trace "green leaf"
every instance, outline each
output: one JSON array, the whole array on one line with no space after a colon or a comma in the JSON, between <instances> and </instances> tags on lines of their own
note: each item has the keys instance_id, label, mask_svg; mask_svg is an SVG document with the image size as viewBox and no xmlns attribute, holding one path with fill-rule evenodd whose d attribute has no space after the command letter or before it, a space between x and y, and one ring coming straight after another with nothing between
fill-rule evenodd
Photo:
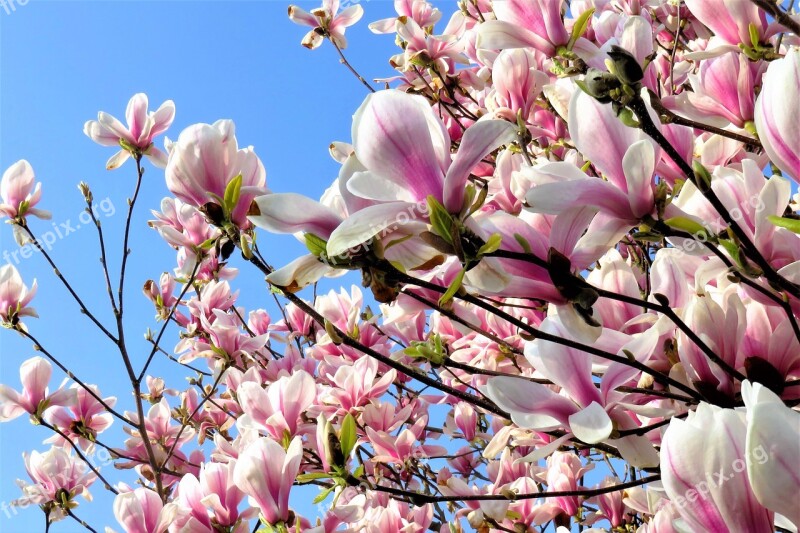
<instances>
[{"instance_id":1,"label":"green leaf","mask_svg":"<svg viewBox=\"0 0 800 533\"><path fill-rule=\"evenodd\" d=\"M484 204L487 198L488 194L488 186L482 186L478 192L477 197L467 211L466 216L461 219L464 220L469 217L480 209Z\"/></svg>"},{"instance_id":2,"label":"green leaf","mask_svg":"<svg viewBox=\"0 0 800 533\"><path fill-rule=\"evenodd\" d=\"M667 219L664 221L669 227L683 231L697 237L702 240L707 241L711 240L710 236L706 228L699 223L686 217L679 216Z\"/></svg>"},{"instance_id":3,"label":"green leaf","mask_svg":"<svg viewBox=\"0 0 800 533\"><path fill-rule=\"evenodd\" d=\"M325 500L336 487L335 485L323 490L317 497L316 496L312 502L313 504L317 504L320 503Z\"/></svg>"},{"instance_id":4,"label":"green leaf","mask_svg":"<svg viewBox=\"0 0 800 533\"><path fill-rule=\"evenodd\" d=\"M570 39L567 45L567 49L571 50L579 38L583 36L587 29L590 21L595 11L595 7L585 11L574 21Z\"/></svg>"},{"instance_id":5,"label":"green leaf","mask_svg":"<svg viewBox=\"0 0 800 533\"><path fill-rule=\"evenodd\" d=\"M523 249L525 253L530 254L532 254L532 250L528 241L521 234L515 233L514 236L515 239L520 245Z\"/></svg>"},{"instance_id":6,"label":"green leaf","mask_svg":"<svg viewBox=\"0 0 800 533\"><path fill-rule=\"evenodd\" d=\"M309 251L315 256L319 257L326 252L327 241L319 237L312 233L305 233L304 236L306 246Z\"/></svg>"},{"instance_id":7,"label":"green leaf","mask_svg":"<svg viewBox=\"0 0 800 533\"><path fill-rule=\"evenodd\" d=\"M792 218L785 218L772 215L767 217L770 222L779 227L785 228L795 233L800 234L800 220Z\"/></svg>"},{"instance_id":8,"label":"green leaf","mask_svg":"<svg viewBox=\"0 0 800 533\"><path fill-rule=\"evenodd\" d=\"M331 478L330 474L323 472L312 472L314 473L298 474L296 480L301 483L319 479Z\"/></svg>"},{"instance_id":9,"label":"green leaf","mask_svg":"<svg viewBox=\"0 0 800 533\"><path fill-rule=\"evenodd\" d=\"M240 196L243 179L242 174L238 174L226 187L224 194L223 205L226 213L229 214L234 210L238 203Z\"/></svg>"},{"instance_id":10,"label":"green leaf","mask_svg":"<svg viewBox=\"0 0 800 533\"><path fill-rule=\"evenodd\" d=\"M447 290L438 301L438 306L443 306L453 298L461 287L466 270L467 269L461 269Z\"/></svg>"},{"instance_id":11,"label":"green leaf","mask_svg":"<svg viewBox=\"0 0 800 533\"><path fill-rule=\"evenodd\" d=\"M498 250L502 243L502 236L498 233L494 233L496 234L491 235L484 245L480 247L477 254L479 258L484 255L490 254Z\"/></svg>"},{"instance_id":12,"label":"green leaf","mask_svg":"<svg viewBox=\"0 0 800 533\"><path fill-rule=\"evenodd\" d=\"M452 233L455 224L452 217L440 202L430 195L427 198L430 216L430 221L435 233L446 240L449 244L453 244Z\"/></svg>"},{"instance_id":13,"label":"green leaf","mask_svg":"<svg viewBox=\"0 0 800 533\"><path fill-rule=\"evenodd\" d=\"M695 181L698 188L703 192L709 190L711 186L712 176L708 171L703 164L698 161L696 161L692 164L695 175Z\"/></svg>"},{"instance_id":14,"label":"green leaf","mask_svg":"<svg viewBox=\"0 0 800 533\"><path fill-rule=\"evenodd\" d=\"M748 28L750 40L753 48L757 48L760 40L758 28L755 23L750 23Z\"/></svg>"},{"instance_id":15,"label":"green leaf","mask_svg":"<svg viewBox=\"0 0 800 533\"><path fill-rule=\"evenodd\" d=\"M349 412L344 418L341 425L339 439L344 457L349 457L357 441L357 429L355 419Z\"/></svg>"},{"instance_id":16,"label":"green leaf","mask_svg":"<svg viewBox=\"0 0 800 533\"><path fill-rule=\"evenodd\" d=\"M587 84L583 81L581 80L575 79L574 82L582 91L590 96L594 97L594 96L593 92L589 89Z\"/></svg>"},{"instance_id":17,"label":"green leaf","mask_svg":"<svg viewBox=\"0 0 800 533\"><path fill-rule=\"evenodd\" d=\"M743 267L740 251L739 247L733 242L729 240L724 239L720 239L719 242L728 253L732 257L734 261L739 267Z\"/></svg>"}]
</instances>

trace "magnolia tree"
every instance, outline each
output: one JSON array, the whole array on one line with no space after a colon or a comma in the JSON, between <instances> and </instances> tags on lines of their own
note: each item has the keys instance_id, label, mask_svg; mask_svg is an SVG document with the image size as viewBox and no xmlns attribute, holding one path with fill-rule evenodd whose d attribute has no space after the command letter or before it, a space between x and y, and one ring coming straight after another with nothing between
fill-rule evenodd
<instances>
[{"instance_id":1,"label":"magnolia tree","mask_svg":"<svg viewBox=\"0 0 800 533\"><path fill-rule=\"evenodd\" d=\"M134 170L124 235L104 235L88 184L79 184L97 231L107 299L116 321L110 327L89 310L40 242L33 217L48 218L32 166L24 159L4 171L1 208L19 244L36 245L86 317L118 350L133 392L130 412L115 409L115 399L131 393L81 381L64 358L37 340L35 285L9 264L0 269L0 318L7 329L26 338L40 354L20 366L22 389L0 387L0 419L32 422L49 432L50 450L26 453L21 503L39 505L47 523L71 519L92 532L102 527L81 511L92 491L112 491L118 527L133 533L189 532L476 531L796 531L800 521L800 196L795 193L800 176L800 19L770 0L461 0L449 18L425 0L395 0L396 17L369 24L375 34L394 35L400 51L389 60L398 73L379 90L347 63L345 29L362 18L362 7L328 0L312 12L289 6L290 20L311 28L301 42L305 47L333 46L366 93L352 120L352 140L330 144L331 156L342 165L338 177L319 200L266 189L264 166L252 147L240 149L231 120L191 125L160 149L155 146L174 118L172 101L150 112L146 95L136 94L127 105L127 125L105 112L83 127L88 138L116 150L106 168ZM126 345L123 298L132 212L157 207L149 224L177 254L177 268L143 284L161 325L148 335L150 353L133 353ZM237 306L237 269L253 269L266 276L265 284L247 288L277 302L274 313ZM273 264L258 237L266 232L292 235L307 245L308 253L287 264ZM163 172L170 193L158 207L137 204L146 158ZM167 357L190 379L187 388L149 374L152 361ZM316 296L317 281L359 271L364 285ZM317 493L318 513L291 495L302 484ZM121 272L107 268L111 242L122 240ZM105 430L120 424L128 439L113 443ZM67 376L70 384L52 387L52 372ZM113 468L96 460L99 449L111 457ZM122 470L126 481L111 484L113 469Z\"/></svg>"}]
</instances>

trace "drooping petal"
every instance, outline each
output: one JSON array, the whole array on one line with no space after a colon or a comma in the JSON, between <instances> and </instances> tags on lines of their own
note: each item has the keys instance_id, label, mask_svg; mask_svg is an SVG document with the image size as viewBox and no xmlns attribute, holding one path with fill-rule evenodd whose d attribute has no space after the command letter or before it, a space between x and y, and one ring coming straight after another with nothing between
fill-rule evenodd
<instances>
[{"instance_id":1,"label":"drooping petal","mask_svg":"<svg viewBox=\"0 0 800 533\"><path fill-rule=\"evenodd\" d=\"M342 220L333 210L305 196L294 193L275 193L258 197L254 200L258 206L260 214L255 216L249 216L248 219L256 226L275 233L286 233L307 232L326 239Z\"/></svg>"},{"instance_id":2,"label":"drooping petal","mask_svg":"<svg viewBox=\"0 0 800 533\"><path fill-rule=\"evenodd\" d=\"M391 202L368 207L353 214L347 218L332 232L327 244L327 252L329 257L341 255L351 249L359 249L363 243L368 243L376 235L388 228L400 224L400 213L406 214L406 221L417 213L416 205L405 202Z\"/></svg>"}]
</instances>

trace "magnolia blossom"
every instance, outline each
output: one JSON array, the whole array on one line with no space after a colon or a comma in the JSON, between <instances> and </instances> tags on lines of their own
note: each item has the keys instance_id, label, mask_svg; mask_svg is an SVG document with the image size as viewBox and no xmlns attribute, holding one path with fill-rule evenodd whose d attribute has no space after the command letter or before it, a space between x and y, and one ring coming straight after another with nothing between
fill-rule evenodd
<instances>
[{"instance_id":1,"label":"magnolia blossom","mask_svg":"<svg viewBox=\"0 0 800 533\"><path fill-rule=\"evenodd\" d=\"M67 408L63 407L48 410L45 417L48 423L59 428L72 442L77 444L84 450L90 453L94 451L97 435L105 431L113 423L114 417L107 411L107 406L112 408L116 403L116 397L103 398L103 403L99 402L86 388L73 384L72 391L76 401ZM54 434L47 442L66 447L72 446L67 440L59 434ZM99 396L98 388L90 385L94 393Z\"/></svg>"},{"instance_id":2,"label":"magnolia blossom","mask_svg":"<svg viewBox=\"0 0 800 533\"><path fill-rule=\"evenodd\" d=\"M711 531L723 531L743 529L754 532L773 531L774 511L779 513L800 526L800 515L793 497L800 489L800 473L796 461L798 441L800 434L800 414L786 407L780 399L761 385L745 381L742 390L747 408L746 413L702 403L684 420L673 418L662 440L661 471L664 486L684 525L692 529Z\"/></svg>"},{"instance_id":3,"label":"magnolia blossom","mask_svg":"<svg viewBox=\"0 0 800 533\"><path fill-rule=\"evenodd\" d=\"M289 6L289 19L298 24L314 28L306 34L301 43L305 48L314 49L319 47L325 37L329 38L334 45L343 50L347 47L347 41L344 35L346 28L358 22L363 15L363 7L357 3L344 9L339 13L339 0L324 0L321 8L314 9L310 13L294 5Z\"/></svg>"},{"instance_id":4,"label":"magnolia blossom","mask_svg":"<svg viewBox=\"0 0 800 533\"><path fill-rule=\"evenodd\" d=\"M161 533L170 526L181 512L180 507L174 503L164 505L160 497L153 491L147 488L138 488L132 491L122 492L116 496L113 506L114 514L117 520L123 527L126 533Z\"/></svg>"},{"instance_id":5,"label":"magnolia blossom","mask_svg":"<svg viewBox=\"0 0 800 533\"><path fill-rule=\"evenodd\" d=\"M79 495L89 502L92 498L88 489L96 479L96 475L85 462L61 448L53 447L49 450L42 453L34 451L30 454L24 454L26 469L33 483L17 480L25 496L13 503L20 505L38 504L36 505L54 504L53 518L58 519L66 514L60 507L64 501L69 506L76 506L74 498Z\"/></svg>"},{"instance_id":6,"label":"magnolia blossom","mask_svg":"<svg viewBox=\"0 0 800 533\"><path fill-rule=\"evenodd\" d=\"M53 369L48 361L40 357L34 357L23 362L20 368L20 380L22 384L22 391L18 392L5 385L0 385L0 421L4 422L12 420L25 413L32 415L41 416L47 408L52 407L70 405L75 402L75 390L60 387L51 394L48 387Z\"/></svg>"},{"instance_id":7,"label":"magnolia blossom","mask_svg":"<svg viewBox=\"0 0 800 533\"><path fill-rule=\"evenodd\" d=\"M154 112L148 112L148 97L142 93L137 93L129 101L126 112L127 127L114 117L104 112L99 112L97 120L87 121L84 126L84 133L95 142L104 146L119 146L123 148L109 159L106 166L109 171L119 167L130 157L144 155L155 165L160 168L165 168L167 161L167 155L153 145L154 138L167 130L172 123L175 115L175 106L171 100L166 101Z\"/></svg>"},{"instance_id":8,"label":"magnolia blossom","mask_svg":"<svg viewBox=\"0 0 800 533\"><path fill-rule=\"evenodd\" d=\"M0 320L2 324L8 327L15 327L20 317L28 316L33 317L39 317L34 308L28 306L36 293L37 289L37 284L35 279L30 289L24 284L20 275L16 268L10 264L0 266Z\"/></svg>"},{"instance_id":9,"label":"magnolia blossom","mask_svg":"<svg viewBox=\"0 0 800 533\"><path fill-rule=\"evenodd\" d=\"M252 512L240 515L238 507L245 495L236 485L233 478L234 464L214 463L207 463L201 467L199 479L192 474L185 475L181 480L178 487L179 495L177 499L181 507L192 510L178 521L183 523L182 527L187 529L194 528L212 531L216 528L233 528L234 533L242 533L248 530L245 521L239 520L253 514Z\"/></svg>"},{"instance_id":10,"label":"magnolia blossom","mask_svg":"<svg viewBox=\"0 0 800 533\"><path fill-rule=\"evenodd\" d=\"M2 200L0 207L0 215L14 219L28 215L32 215L42 219L51 219L51 213L34 207L41 200L41 183L35 183L34 171L28 161L20 160L5 171L0 182L0 196Z\"/></svg>"},{"instance_id":11,"label":"magnolia blossom","mask_svg":"<svg viewBox=\"0 0 800 533\"><path fill-rule=\"evenodd\" d=\"M783 172L800 184L800 156L797 148L800 144L800 126L796 117L800 114L800 103L796 95L800 89L800 47L792 47L787 51L786 56L770 63L764 76L763 85L755 105L755 121L759 137L771 161Z\"/></svg>"},{"instance_id":12,"label":"magnolia blossom","mask_svg":"<svg viewBox=\"0 0 800 533\"><path fill-rule=\"evenodd\" d=\"M206 124L195 124L182 131L176 142L171 145L169 160L165 170L167 186L171 192L181 200L197 208L205 208L208 203L221 207L228 184L238 176L242 178L240 194L236 206L230 206L230 213L225 213L235 225L248 226L246 216L253 198L265 192L266 173L262 164L252 147L240 149L235 134L235 126L231 120L219 120L212 125ZM217 225L221 225L223 220L208 212L212 219Z\"/></svg>"},{"instance_id":13,"label":"magnolia blossom","mask_svg":"<svg viewBox=\"0 0 800 533\"><path fill-rule=\"evenodd\" d=\"M286 450L273 440L266 438L259 438L242 451L234 469L233 478L237 486L250 497L250 502L261 510L261 515L268 524L275 525L289 519L289 493L299 470L303 452L301 438L294 437Z\"/></svg>"},{"instance_id":14,"label":"magnolia blossom","mask_svg":"<svg viewBox=\"0 0 800 533\"><path fill-rule=\"evenodd\" d=\"M796 527L800 527L800 506L796 505L796 496L800 488L800 466L796 460L800 438L800 413L787 407L775 394L759 383L743 382L742 393L747 409L747 432L745 442L745 454L748 477L754 494L759 503L768 509L782 515L791 521Z\"/></svg>"},{"instance_id":15,"label":"magnolia blossom","mask_svg":"<svg viewBox=\"0 0 800 533\"><path fill-rule=\"evenodd\" d=\"M745 2L737 0L685 0L686 4L696 18L714 32L715 36L727 44L735 46L740 44L751 45L749 25L754 25L759 38L763 38L767 26L765 13L754 3L749 1Z\"/></svg>"}]
</instances>

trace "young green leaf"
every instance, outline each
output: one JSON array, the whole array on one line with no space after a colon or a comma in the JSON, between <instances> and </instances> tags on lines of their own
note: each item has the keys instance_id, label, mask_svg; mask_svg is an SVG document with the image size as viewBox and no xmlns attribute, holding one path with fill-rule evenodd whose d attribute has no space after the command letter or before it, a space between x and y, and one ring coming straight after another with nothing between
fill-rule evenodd
<instances>
[{"instance_id":1,"label":"young green leaf","mask_svg":"<svg viewBox=\"0 0 800 533\"><path fill-rule=\"evenodd\" d=\"M453 244L452 233L454 222L451 215L447 211L442 204L437 201L434 197L429 195L427 199L429 210L431 224L435 233L444 239L450 244Z\"/></svg>"},{"instance_id":2,"label":"young green leaf","mask_svg":"<svg viewBox=\"0 0 800 533\"><path fill-rule=\"evenodd\" d=\"M776 226L785 228L795 233L800 234L800 219L786 218L772 215L767 217L770 222Z\"/></svg>"},{"instance_id":3,"label":"young green leaf","mask_svg":"<svg viewBox=\"0 0 800 533\"><path fill-rule=\"evenodd\" d=\"M223 206L227 214L229 214L234 210L238 203L240 196L243 179L242 174L239 174L227 185L224 193Z\"/></svg>"},{"instance_id":4,"label":"young green leaf","mask_svg":"<svg viewBox=\"0 0 800 533\"><path fill-rule=\"evenodd\" d=\"M590 21L595 11L594 7L583 12L574 22L570 38L567 47L570 51L572 49L579 38L583 36L587 29Z\"/></svg>"},{"instance_id":5,"label":"young green leaf","mask_svg":"<svg viewBox=\"0 0 800 533\"><path fill-rule=\"evenodd\" d=\"M310 252L312 254L318 257L326 252L327 241L311 233L305 233L304 236L306 246Z\"/></svg>"},{"instance_id":6,"label":"young green leaf","mask_svg":"<svg viewBox=\"0 0 800 533\"><path fill-rule=\"evenodd\" d=\"M440 298L438 302L438 306L443 306L453 298L461 287L466 270L467 269L461 269L447 290Z\"/></svg>"},{"instance_id":7,"label":"young green leaf","mask_svg":"<svg viewBox=\"0 0 800 533\"><path fill-rule=\"evenodd\" d=\"M479 248L478 253L478 257L485 255L490 254L498 250L502 243L502 236L498 233L494 233L496 234L491 235L484 245Z\"/></svg>"},{"instance_id":8,"label":"young green leaf","mask_svg":"<svg viewBox=\"0 0 800 533\"><path fill-rule=\"evenodd\" d=\"M339 439L341 446L342 452L345 458L349 457L350 454L355 446L357 438L356 422L352 414L348 413L344 418L341 425Z\"/></svg>"},{"instance_id":9,"label":"young green leaf","mask_svg":"<svg viewBox=\"0 0 800 533\"><path fill-rule=\"evenodd\" d=\"M683 231L692 235L703 241L710 241L711 238L706 228L699 223L686 217L677 216L667 219L664 221L669 227Z\"/></svg>"}]
</instances>

